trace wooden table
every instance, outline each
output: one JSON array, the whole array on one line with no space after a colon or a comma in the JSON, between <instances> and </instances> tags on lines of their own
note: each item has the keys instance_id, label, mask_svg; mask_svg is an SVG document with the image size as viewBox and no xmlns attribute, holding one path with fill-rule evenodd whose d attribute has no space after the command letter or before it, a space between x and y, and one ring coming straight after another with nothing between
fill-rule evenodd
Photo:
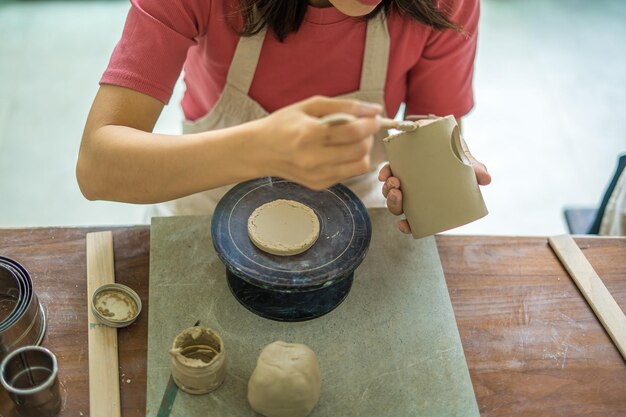
<instances>
[{"instance_id":1,"label":"wooden table","mask_svg":"<svg viewBox=\"0 0 626 417\"><path fill-rule=\"evenodd\" d=\"M437 236L437 243L472 379L482 416L616 417L626 415L626 364L577 289L550 249L545 238L485 237L446 236ZM89 416L88 396L87 323L85 233L101 229L75 228L43 228L35 229L0 230L0 254L21 262L31 272L37 294L48 312L48 331L43 345L54 351L59 358L61 390L64 401L62 416ZM123 417L145 416L146 359L149 257L149 227L115 228L114 241L117 281L133 287L140 294L145 308L135 325L119 331L121 390ZM626 310L626 238L588 238L575 239L621 307ZM14 415L8 410L11 402L0 391L0 414L5 417Z\"/></svg>"}]
</instances>

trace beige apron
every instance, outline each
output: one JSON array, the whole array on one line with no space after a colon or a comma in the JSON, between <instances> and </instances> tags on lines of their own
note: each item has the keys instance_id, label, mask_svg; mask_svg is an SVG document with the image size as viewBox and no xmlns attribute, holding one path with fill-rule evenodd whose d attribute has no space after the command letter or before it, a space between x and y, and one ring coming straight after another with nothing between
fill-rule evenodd
<instances>
[{"instance_id":1,"label":"beige apron","mask_svg":"<svg viewBox=\"0 0 626 417\"><path fill-rule=\"evenodd\" d=\"M624 169L621 174L608 202L603 216L599 232L600 235L626 236L626 169Z\"/></svg>"},{"instance_id":2,"label":"beige apron","mask_svg":"<svg viewBox=\"0 0 626 417\"><path fill-rule=\"evenodd\" d=\"M225 87L219 99L211 111L203 117L193 122L183 121L183 133L195 133L234 126L264 117L268 115L261 105L248 96L266 33L266 28L256 35L240 38L228 73ZM378 16L368 21L359 90L339 97L352 98L384 105L384 90L386 78L390 39L384 14L380 12ZM160 204L154 206L149 215L158 216L209 214L213 212L220 199L233 185L210 190ZM384 207L385 203L380 190L381 186L377 179L377 168L385 159L382 140L386 135L383 130L376 138L371 154L372 170L368 173L348 180L343 183L351 188L368 207Z\"/></svg>"}]
</instances>

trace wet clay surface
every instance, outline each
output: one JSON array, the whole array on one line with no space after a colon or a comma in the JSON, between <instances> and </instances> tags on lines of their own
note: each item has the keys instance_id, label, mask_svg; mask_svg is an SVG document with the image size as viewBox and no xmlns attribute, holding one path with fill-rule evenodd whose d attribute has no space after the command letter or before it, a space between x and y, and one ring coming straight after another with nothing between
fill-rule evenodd
<instances>
[{"instance_id":1,"label":"wet clay surface","mask_svg":"<svg viewBox=\"0 0 626 417\"><path fill-rule=\"evenodd\" d=\"M216 333L209 329L198 327L192 327L181 332L174 340L173 347L170 352L178 362L186 366L194 368L199 368L204 367L211 363L216 356L223 351L223 342Z\"/></svg>"},{"instance_id":2,"label":"wet clay surface","mask_svg":"<svg viewBox=\"0 0 626 417\"><path fill-rule=\"evenodd\" d=\"M194 361L199 361L205 364L209 364L215 357L218 353L218 351L212 347L207 345L193 345L185 348L180 351L180 355L183 357L183 361L189 364L198 363Z\"/></svg>"},{"instance_id":3,"label":"wet clay surface","mask_svg":"<svg viewBox=\"0 0 626 417\"><path fill-rule=\"evenodd\" d=\"M319 237L320 229L320 224L317 216L311 208L299 202L292 200L278 199L262 205L255 209L248 219L248 235L255 246L264 251L272 254L285 256L298 254L304 252L314 244Z\"/></svg>"}]
</instances>

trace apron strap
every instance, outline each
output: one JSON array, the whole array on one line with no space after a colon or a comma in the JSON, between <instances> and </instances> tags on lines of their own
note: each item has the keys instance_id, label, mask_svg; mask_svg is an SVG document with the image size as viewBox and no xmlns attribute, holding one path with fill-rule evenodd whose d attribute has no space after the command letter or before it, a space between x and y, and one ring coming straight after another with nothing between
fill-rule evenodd
<instances>
[{"instance_id":1,"label":"apron strap","mask_svg":"<svg viewBox=\"0 0 626 417\"><path fill-rule=\"evenodd\" d=\"M361 76L360 87L360 91L384 91L386 79L389 56L390 44L390 37L384 12L380 11L376 17L368 20Z\"/></svg>"},{"instance_id":2,"label":"apron strap","mask_svg":"<svg viewBox=\"0 0 626 417\"><path fill-rule=\"evenodd\" d=\"M248 37L241 36L236 48L227 76L227 84L231 85L247 95L253 80L259 58L267 30L265 25L258 34Z\"/></svg>"},{"instance_id":3,"label":"apron strap","mask_svg":"<svg viewBox=\"0 0 626 417\"><path fill-rule=\"evenodd\" d=\"M386 79L390 45L390 38L384 12L380 12L376 17L368 21L359 91L384 91ZM252 83L266 34L268 28L264 27L261 31L252 37L241 37L236 48L227 76L227 82L247 95Z\"/></svg>"}]
</instances>

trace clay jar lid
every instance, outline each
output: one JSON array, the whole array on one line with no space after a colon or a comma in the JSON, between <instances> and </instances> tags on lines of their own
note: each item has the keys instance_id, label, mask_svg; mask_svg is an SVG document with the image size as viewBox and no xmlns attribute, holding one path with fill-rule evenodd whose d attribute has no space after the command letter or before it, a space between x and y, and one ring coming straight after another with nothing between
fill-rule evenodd
<instances>
[{"instance_id":1,"label":"clay jar lid","mask_svg":"<svg viewBox=\"0 0 626 417\"><path fill-rule=\"evenodd\" d=\"M94 315L100 322L110 327L120 328L125 327L133 323L138 316L142 308L141 300L135 291L124 285L116 283L103 285L95 290L93 295L91 308Z\"/></svg>"}]
</instances>

